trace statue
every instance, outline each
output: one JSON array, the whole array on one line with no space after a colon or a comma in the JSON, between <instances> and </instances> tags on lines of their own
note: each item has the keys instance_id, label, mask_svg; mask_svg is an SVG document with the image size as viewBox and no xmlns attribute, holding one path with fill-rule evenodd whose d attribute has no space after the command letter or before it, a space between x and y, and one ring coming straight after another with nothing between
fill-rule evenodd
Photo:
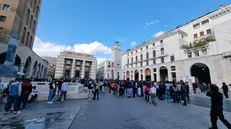
<instances>
[{"instance_id":1,"label":"statue","mask_svg":"<svg viewBox=\"0 0 231 129\"><path fill-rule=\"evenodd\" d=\"M8 42L8 48L6 54L6 59L4 63L4 65L14 65L15 61L16 54L16 50L18 46L18 34L14 33L13 33L10 38Z\"/></svg>"}]
</instances>

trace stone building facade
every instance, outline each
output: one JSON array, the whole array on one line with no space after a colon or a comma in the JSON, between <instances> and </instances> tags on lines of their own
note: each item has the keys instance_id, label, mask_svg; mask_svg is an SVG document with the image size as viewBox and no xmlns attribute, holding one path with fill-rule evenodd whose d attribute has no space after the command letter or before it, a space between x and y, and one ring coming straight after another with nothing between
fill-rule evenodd
<instances>
[{"instance_id":1,"label":"stone building facade","mask_svg":"<svg viewBox=\"0 0 231 129\"><path fill-rule=\"evenodd\" d=\"M193 76L197 82L208 83L215 83L219 85L223 82L231 83L231 40L231 4L226 6L222 6L217 10L206 14L183 25L179 26L172 30L163 34L132 49L125 52L122 57L122 63L123 79L138 80L164 81L168 80L172 81L173 80L178 81L183 79L183 77Z\"/></svg>"},{"instance_id":2,"label":"stone building facade","mask_svg":"<svg viewBox=\"0 0 231 129\"><path fill-rule=\"evenodd\" d=\"M55 71L55 78L74 79L80 79L87 78L96 79L96 63L97 63L96 59L97 58L92 55L80 53L73 52L67 51L63 51L65 52L61 52L57 59Z\"/></svg>"},{"instance_id":3,"label":"stone building facade","mask_svg":"<svg viewBox=\"0 0 231 129\"><path fill-rule=\"evenodd\" d=\"M3 64L5 60L6 56L7 46L8 41L12 33L17 33L19 36L19 45L16 53L15 66L16 67L18 67L18 71L22 73L24 73L26 78L46 78L46 74L47 70L47 62L45 61L41 58L32 50L36 31L38 21L39 17L42 0L0 0L0 64Z\"/></svg>"}]
</instances>

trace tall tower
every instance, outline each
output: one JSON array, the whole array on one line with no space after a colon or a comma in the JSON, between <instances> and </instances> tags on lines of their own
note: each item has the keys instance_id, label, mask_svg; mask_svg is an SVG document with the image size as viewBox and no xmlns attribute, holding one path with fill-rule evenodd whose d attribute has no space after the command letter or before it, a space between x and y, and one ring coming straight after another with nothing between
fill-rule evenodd
<instances>
[{"instance_id":1,"label":"tall tower","mask_svg":"<svg viewBox=\"0 0 231 129\"><path fill-rule=\"evenodd\" d=\"M113 48L112 49L112 61L111 59L112 64L112 68L114 68L120 66L121 66L122 56L122 49L121 49L118 41L117 40L114 44Z\"/></svg>"},{"instance_id":2,"label":"tall tower","mask_svg":"<svg viewBox=\"0 0 231 129\"><path fill-rule=\"evenodd\" d=\"M112 48L112 54L111 67L111 71L110 76L111 74L111 79L120 79L121 77L121 71L122 55L122 49L121 49L118 41L117 40L114 44L114 46Z\"/></svg>"}]
</instances>

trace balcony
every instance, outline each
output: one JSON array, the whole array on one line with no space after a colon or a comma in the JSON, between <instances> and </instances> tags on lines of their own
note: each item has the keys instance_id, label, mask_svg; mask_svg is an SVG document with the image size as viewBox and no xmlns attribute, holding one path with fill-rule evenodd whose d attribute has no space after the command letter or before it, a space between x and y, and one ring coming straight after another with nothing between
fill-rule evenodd
<instances>
[{"instance_id":1,"label":"balcony","mask_svg":"<svg viewBox=\"0 0 231 129\"><path fill-rule=\"evenodd\" d=\"M205 38L201 38L200 40L196 40L192 43L186 44L182 46L182 48L187 50L190 49L200 48L203 47L208 46L209 43L217 40L211 36L209 36Z\"/></svg>"}]
</instances>

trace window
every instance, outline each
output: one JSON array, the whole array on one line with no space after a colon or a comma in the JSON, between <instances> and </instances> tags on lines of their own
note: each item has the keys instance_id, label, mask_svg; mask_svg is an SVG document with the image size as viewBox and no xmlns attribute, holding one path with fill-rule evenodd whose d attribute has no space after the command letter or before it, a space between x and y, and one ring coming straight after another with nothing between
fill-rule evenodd
<instances>
[{"instance_id":1,"label":"window","mask_svg":"<svg viewBox=\"0 0 231 129\"><path fill-rule=\"evenodd\" d=\"M141 53L141 62L143 59L143 55Z\"/></svg>"},{"instance_id":2,"label":"window","mask_svg":"<svg viewBox=\"0 0 231 129\"><path fill-rule=\"evenodd\" d=\"M163 42L163 40L160 40L161 45Z\"/></svg>"},{"instance_id":3,"label":"window","mask_svg":"<svg viewBox=\"0 0 231 129\"><path fill-rule=\"evenodd\" d=\"M142 49L143 48L139 49L142 50Z\"/></svg>"},{"instance_id":4,"label":"window","mask_svg":"<svg viewBox=\"0 0 231 129\"><path fill-rule=\"evenodd\" d=\"M175 61L174 55L169 58L171 58L171 62Z\"/></svg>"},{"instance_id":5,"label":"window","mask_svg":"<svg viewBox=\"0 0 231 129\"><path fill-rule=\"evenodd\" d=\"M194 34L194 39L198 38L197 34Z\"/></svg>"},{"instance_id":6,"label":"window","mask_svg":"<svg viewBox=\"0 0 231 129\"><path fill-rule=\"evenodd\" d=\"M161 58L161 63L164 63L164 57Z\"/></svg>"},{"instance_id":7,"label":"window","mask_svg":"<svg viewBox=\"0 0 231 129\"><path fill-rule=\"evenodd\" d=\"M156 52L157 51L153 50L153 58L157 57L156 56Z\"/></svg>"},{"instance_id":8,"label":"window","mask_svg":"<svg viewBox=\"0 0 231 129\"><path fill-rule=\"evenodd\" d=\"M184 35L181 35L181 38L184 39Z\"/></svg>"},{"instance_id":9,"label":"window","mask_svg":"<svg viewBox=\"0 0 231 129\"><path fill-rule=\"evenodd\" d=\"M133 56L131 59L131 63L133 63Z\"/></svg>"},{"instance_id":10,"label":"window","mask_svg":"<svg viewBox=\"0 0 231 129\"><path fill-rule=\"evenodd\" d=\"M192 52L188 52L188 58L192 58Z\"/></svg>"},{"instance_id":11,"label":"window","mask_svg":"<svg viewBox=\"0 0 231 129\"><path fill-rule=\"evenodd\" d=\"M133 52L130 53L133 54Z\"/></svg>"},{"instance_id":12,"label":"window","mask_svg":"<svg viewBox=\"0 0 231 129\"><path fill-rule=\"evenodd\" d=\"M195 29L200 27L200 23L196 23L198 24L194 24L193 27Z\"/></svg>"},{"instance_id":13,"label":"window","mask_svg":"<svg viewBox=\"0 0 231 129\"><path fill-rule=\"evenodd\" d=\"M5 22L6 20L6 16L0 16L0 22Z\"/></svg>"},{"instance_id":14,"label":"window","mask_svg":"<svg viewBox=\"0 0 231 129\"><path fill-rule=\"evenodd\" d=\"M137 54L137 49L136 52Z\"/></svg>"},{"instance_id":15,"label":"window","mask_svg":"<svg viewBox=\"0 0 231 129\"><path fill-rule=\"evenodd\" d=\"M146 56L147 61L149 58L149 53L147 51Z\"/></svg>"},{"instance_id":16,"label":"window","mask_svg":"<svg viewBox=\"0 0 231 129\"><path fill-rule=\"evenodd\" d=\"M153 64L156 64L156 59L153 59Z\"/></svg>"},{"instance_id":17,"label":"window","mask_svg":"<svg viewBox=\"0 0 231 129\"><path fill-rule=\"evenodd\" d=\"M161 48L161 55L164 55L164 48Z\"/></svg>"},{"instance_id":18,"label":"window","mask_svg":"<svg viewBox=\"0 0 231 129\"><path fill-rule=\"evenodd\" d=\"M209 30L208 28L207 32L207 36L208 35L212 33L210 28Z\"/></svg>"},{"instance_id":19,"label":"window","mask_svg":"<svg viewBox=\"0 0 231 129\"><path fill-rule=\"evenodd\" d=\"M149 61L147 59L146 64L147 65L149 65Z\"/></svg>"},{"instance_id":20,"label":"window","mask_svg":"<svg viewBox=\"0 0 231 129\"><path fill-rule=\"evenodd\" d=\"M129 64L129 59L127 59L127 64Z\"/></svg>"},{"instance_id":21,"label":"window","mask_svg":"<svg viewBox=\"0 0 231 129\"><path fill-rule=\"evenodd\" d=\"M171 66L171 71L175 71L176 70L175 66Z\"/></svg>"},{"instance_id":22,"label":"window","mask_svg":"<svg viewBox=\"0 0 231 129\"><path fill-rule=\"evenodd\" d=\"M155 46L155 43L153 43L153 46Z\"/></svg>"},{"instance_id":23,"label":"window","mask_svg":"<svg viewBox=\"0 0 231 129\"><path fill-rule=\"evenodd\" d=\"M203 35L204 37L204 32L203 31L201 32L200 33L201 38Z\"/></svg>"},{"instance_id":24,"label":"window","mask_svg":"<svg viewBox=\"0 0 231 129\"><path fill-rule=\"evenodd\" d=\"M26 30L25 26L22 33L22 44L26 43L24 42L25 40Z\"/></svg>"},{"instance_id":25,"label":"window","mask_svg":"<svg viewBox=\"0 0 231 129\"><path fill-rule=\"evenodd\" d=\"M26 23L28 26L29 22L30 10L28 8L26 16Z\"/></svg>"},{"instance_id":26,"label":"window","mask_svg":"<svg viewBox=\"0 0 231 129\"><path fill-rule=\"evenodd\" d=\"M3 28L1 26L0 29L0 35L3 31Z\"/></svg>"},{"instance_id":27,"label":"window","mask_svg":"<svg viewBox=\"0 0 231 129\"><path fill-rule=\"evenodd\" d=\"M195 56L199 56L199 51L198 50L194 52Z\"/></svg>"},{"instance_id":28,"label":"window","mask_svg":"<svg viewBox=\"0 0 231 129\"><path fill-rule=\"evenodd\" d=\"M33 25L33 15L31 15L30 24L30 29Z\"/></svg>"},{"instance_id":29,"label":"window","mask_svg":"<svg viewBox=\"0 0 231 129\"><path fill-rule=\"evenodd\" d=\"M136 55L136 63L138 61L138 57Z\"/></svg>"},{"instance_id":30,"label":"window","mask_svg":"<svg viewBox=\"0 0 231 129\"><path fill-rule=\"evenodd\" d=\"M143 64L141 61L141 66L142 68Z\"/></svg>"},{"instance_id":31,"label":"window","mask_svg":"<svg viewBox=\"0 0 231 129\"><path fill-rule=\"evenodd\" d=\"M156 72L156 68L153 68L153 72Z\"/></svg>"},{"instance_id":32,"label":"window","mask_svg":"<svg viewBox=\"0 0 231 129\"><path fill-rule=\"evenodd\" d=\"M36 11L36 17L38 17L39 10L39 6L37 6Z\"/></svg>"},{"instance_id":33,"label":"window","mask_svg":"<svg viewBox=\"0 0 231 129\"><path fill-rule=\"evenodd\" d=\"M31 33L27 32L27 38L26 36L25 46L27 46L29 41L29 36L30 34Z\"/></svg>"},{"instance_id":34,"label":"window","mask_svg":"<svg viewBox=\"0 0 231 129\"><path fill-rule=\"evenodd\" d=\"M172 80L175 81L177 80L176 75L176 73L174 72L170 73L172 74Z\"/></svg>"},{"instance_id":35,"label":"window","mask_svg":"<svg viewBox=\"0 0 231 129\"><path fill-rule=\"evenodd\" d=\"M33 39L31 35L30 37L29 46L28 44L29 48L32 48L32 43L33 45L32 41Z\"/></svg>"},{"instance_id":36,"label":"window","mask_svg":"<svg viewBox=\"0 0 231 129\"><path fill-rule=\"evenodd\" d=\"M8 11L9 11L9 9L10 5L4 4L3 9L3 10Z\"/></svg>"},{"instance_id":37,"label":"window","mask_svg":"<svg viewBox=\"0 0 231 129\"><path fill-rule=\"evenodd\" d=\"M148 49L148 46L146 46L146 49Z\"/></svg>"},{"instance_id":38,"label":"window","mask_svg":"<svg viewBox=\"0 0 231 129\"><path fill-rule=\"evenodd\" d=\"M209 23L209 19L205 20L200 23L203 25Z\"/></svg>"}]
</instances>

